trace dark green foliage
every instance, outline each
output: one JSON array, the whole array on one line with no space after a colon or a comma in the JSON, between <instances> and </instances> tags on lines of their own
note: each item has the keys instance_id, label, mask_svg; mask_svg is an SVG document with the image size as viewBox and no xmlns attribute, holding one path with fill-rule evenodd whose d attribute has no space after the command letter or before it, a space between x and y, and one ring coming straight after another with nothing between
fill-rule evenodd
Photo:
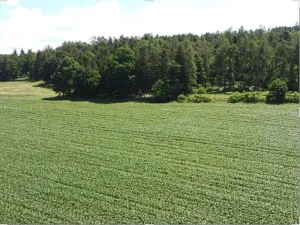
<instances>
[{"instance_id":1,"label":"dark green foliage","mask_svg":"<svg viewBox=\"0 0 300 225\"><path fill-rule=\"evenodd\" d=\"M17 60L17 56L13 55L0 55L0 81L9 81L17 79L20 75L20 68Z\"/></svg>"},{"instance_id":2,"label":"dark green foliage","mask_svg":"<svg viewBox=\"0 0 300 225\"><path fill-rule=\"evenodd\" d=\"M62 61L59 65L57 71L54 75L52 82L54 91L60 94L70 96L74 94L75 88L77 86L76 82L83 72L83 67L81 67L79 63L73 58L71 57L65 56Z\"/></svg>"},{"instance_id":3,"label":"dark green foliage","mask_svg":"<svg viewBox=\"0 0 300 225\"><path fill-rule=\"evenodd\" d=\"M155 82L155 80L152 73L151 74L150 64L151 58L150 60L149 46L149 42L144 40L143 40L138 43L137 50L136 65L136 69L135 72L136 78L137 92L142 94L149 93L151 89L151 88Z\"/></svg>"},{"instance_id":4,"label":"dark green foliage","mask_svg":"<svg viewBox=\"0 0 300 225\"><path fill-rule=\"evenodd\" d=\"M285 102L288 103L299 103L299 93L297 92L289 92L285 94Z\"/></svg>"},{"instance_id":5,"label":"dark green foliage","mask_svg":"<svg viewBox=\"0 0 300 225\"><path fill-rule=\"evenodd\" d=\"M30 50L28 50L26 56L25 54L25 58L23 66L24 67L23 70L24 76L25 74L28 78L33 79L34 75L34 71L36 59L36 53L35 53Z\"/></svg>"},{"instance_id":6,"label":"dark green foliage","mask_svg":"<svg viewBox=\"0 0 300 225\"><path fill-rule=\"evenodd\" d=\"M92 68L83 68L83 66L78 74L77 72L77 75L74 80L74 95L76 96L85 98L86 97L95 97L97 94L97 89L99 82L100 78L99 71L91 69Z\"/></svg>"},{"instance_id":7,"label":"dark green foliage","mask_svg":"<svg viewBox=\"0 0 300 225\"><path fill-rule=\"evenodd\" d=\"M32 76L30 78L31 80L36 81L41 80L43 76L42 75L43 60L43 56L41 51L39 50L36 55L36 58L34 62L34 66Z\"/></svg>"},{"instance_id":8,"label":"dark green foliage","mask_svg":"<svg viewBox=\"0 0 300 225\"><path fill-rule=\"evenodd\" d=\"M53 56L46 56L45 60L42 66L41 71L42 80L47 84L51 82L56 71L58 66L58 62L56 58Z\"/></svg>"},{"instance_id":9,"label":"dark green foliage","mask_svg":"<svg viewBox=\"0 0 300 225\"><path fill-rule=\"evenodd\" d=\"M114 95L124 97L128 96L130 94L130 84L132 83L135 67L135 53L128 47L119 47L114 54L109 56L107 62L107 89L108 93Z\"/></svg>"},{"instance_id":10,"label":"dark green foliage","mask_svg":"<svg viewBox=\"0 0 300 225\"><path fill-rule=\"evenodd\" d=\"M83 54L82 55L80 59L81 65L82 66L81 73L78 74L75 80L75 86L74 95L81 97L95 97L97 94L97 89L99 85L100 77L98 67L95 61L96 56L90 51L88 51Z\"/></svg>"},{"instance_id":11,"label":"dark green foliage","mask_svg":"<svg viewBox=\"0 0 300 225\"><path fill-rule=\"evenodd\" d=\"M183 93L183 85L179 84L178 83L179 77L180 75L181 65L179 64L174 60L172 60L168 65L169 67L168 80L172 89L172 97L175 97Z\"/></svg>"},{"instance_id":12,"label":"dark green foliage","mask_svg":"<svg viewBox=\"0 0 300 225\"><path fill-rule=\"evenodd\" d=\"M80 65L73 57L65 56L59 65L56 73L55 73L51 83L55 92L60 93L64 95L70 96L85 97L95 97L97 94L97 89L100 78L99 71L87 66L88 63L92 57L92 54L86 60L85 66Z\"/></svg>"},{"instance_id":13,"label":"dark green foliage","mask_svg":"<svg viewBox=\"0 0 300 225\"><path fill-rule=\"evenodd\" d=\"M283 103L285 99L285 95L288 89L286 82L280 79L276 79L270 84L269 89L269 93L267 97L267 102L270 103Z\"/></svg>"},{"instance_id":14,"label":"dark green foliage","mask_svg":"<svg viewBox=\"0 0 300 225\"><path fill-rule=\"evenodd\" d=\"M59 60L57 56L56 58L55 52L56 51L49 46L47 46L42 52L42 64L40 72L41 74L41 78L46 84L50 83L53 77L53 76L57 69Z\"/></svg>"},{"instance_id":15,"label":"dark green foliage","mask_svg":"<svg viewBox=\"0 0 300 225\"><path fill-rule=\"evenodd\" d=\"M180 66L181 64L179 75L177 81L179 85L182 85L181 91L184 93L191 93L193 88L197 86L197 69L195 63L194 55L194 51L190 42L186 41L183 41L185 42L179 44L177 51L176 57L176 61Z\"/></svg>"},{"instance_id":16,"label":"dark green foliage","mask_svg":"<svg viewBox=\"0 0 300 225\"><path fill-rule=\"evenodd\" d=\"M166 82L162 80L158 80L153 86L151 90L153 97L154 101L157 102L166 102L170 101L172 97L171 93L171 89L170 85Z\"/></svg>"},{"instance_id":17,"label":"dark green foliage","mask_svg":"<svg viewBox=\"0 0 300 225\"><path fill-rule=\"evenodd\" d=\"M146 33L142 38L121 36L117 38L93 37L90 43L80 42L65 42L54 50L49 46L36 52L21 50L19 56L16 50L10 55L0 55L0 81L10 81L22 77L27 77L33 80L44 80L46 84L55 83L58 79L59 74L58 68L65 57L73 58L82 68L81 76L77 76L77 91L72 91L74 96L96 95L107 95L125 97L129 95L142 96L150 93L153 86L158 80L162 80L170 85L172 98L176 99L180 94L205 94L203 90L193 91L196 87L201 86L205 88L216 87L215 92L225 91L267 91L273 79L279 78L287 82L288 91L297 91L299 86L299 68L298 64L299 58L298 27L279 27L268 31L262 28L252 31L247 31L242 28L237 31L230 30L216 33L207 33L201 36L189 34L166 36L154 36ZM272 92L268 98L269 102L284 101ZM254 101L255 96L249 95L245 101ZM235 101L233 96L231 101Z\"/></svg>"}]
</instances>

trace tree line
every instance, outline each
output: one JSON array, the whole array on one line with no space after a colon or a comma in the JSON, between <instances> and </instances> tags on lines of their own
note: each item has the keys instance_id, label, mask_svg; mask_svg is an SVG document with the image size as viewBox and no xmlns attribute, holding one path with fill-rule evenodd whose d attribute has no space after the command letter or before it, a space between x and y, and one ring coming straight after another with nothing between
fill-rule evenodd
<instances>
[{"instance_id":1,"label":"tree line","mask_svg":"<svg viewBox=\"0 0 300 225\"><path fill-rule=\"evenodd\" d=\"M266 30L263 26L255 30L244 30L242 26L237 32L230 29L224 32L208 33L202 35L184 34L169 36L154 36L148 33L141 37L127 37L121 36L117 38L92 37L90 43L82 42L65 42L60 46L54 49L49 46L35 52L28 50L26 52L22 49L19 53L15 50L12 54L0 54L0 81L12 81L24 76L35 81L42 80L53 88L57 93L69 96L85 97L106 96L118 96L125 97L131 95L138 96L151 93L159 88L171 98L177 98L178 95L191 93L193 89L201 86L206 88L211 87L216 87L231 91L267 90L271 82L276 79L280 79L286 82L289 90L294 91L298 90L299 58L298 25L291 27L278 27Z\"/></svg>"}]
</instances>

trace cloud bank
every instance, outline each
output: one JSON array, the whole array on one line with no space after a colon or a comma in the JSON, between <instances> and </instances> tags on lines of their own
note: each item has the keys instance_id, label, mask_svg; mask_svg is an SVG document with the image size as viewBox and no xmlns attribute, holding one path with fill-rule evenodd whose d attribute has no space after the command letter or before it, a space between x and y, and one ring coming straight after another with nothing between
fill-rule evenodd
<instances>
[{"instance_id":1,"label":"cloud bank","mask_svg":"<svg viewBox=\"0 0 300 225\"><path fill-rule=\"evenodd\" d=\"M223 31L231 27L236 30L242 25L247 29L255 29L262 25L266 27L285 26L293 26L298 20L298 8L296 3L291 2L284 0L254 0L245 2L240 0L231 0L227 5L213 8L196 6L181 0L157 0L147 3L145 9L126 17L122 12L117 0L109 0L102 2L90 7L80 8L67 8L62 13L50 16L45 14L38 8L23 8L18 5L18 0L10 0L6 3L15 5L10 11L11 19L7 20L0 20L0 53L11 53L14 48L20 50L20 48L37 50L42 49L48 44L55 48L64 41L89 41L92 36L119 37L120 35L131 36L141 36L146 33L165 35L184 33L202 34L206 32L210 32Z\"/></svg>"}]
</instances>

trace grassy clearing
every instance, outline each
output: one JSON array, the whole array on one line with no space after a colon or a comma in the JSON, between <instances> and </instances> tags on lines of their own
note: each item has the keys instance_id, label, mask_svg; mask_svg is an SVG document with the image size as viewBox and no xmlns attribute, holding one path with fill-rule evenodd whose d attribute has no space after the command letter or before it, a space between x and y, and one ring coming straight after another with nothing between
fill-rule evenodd
<instances>
[{"instance_id":1,"label":"grassy clearing","mask_svg":"<svg viewBox=\"0 0 300 225\"><path fill-rule=\"evenodd\" d=\"M15 98L0 95L1 154L0 161L0 223L177 223L211 223L294 224L298 223L299 197L299 189L298 116L297 105L290 104L282 105L210 103L204 104L187 104L172 103L166 104L128 103L98 104L87 102L55 101L40 100L41 92L36 97L26 96Z\"/></svg>"},{"instance_id":2,"label":"grassy clearing","mask_svg":"<svg viewBox=\"0 0 300 225\"><path fill-rule=\"evenodd\" d=\"M38 82L20 81L16 81L14 82L0 82L0 97L35 97L39 98L44 97L53 97L57 95L50 89L46 88L43 87L43 82Z\"/></svg>"}]
</instances>

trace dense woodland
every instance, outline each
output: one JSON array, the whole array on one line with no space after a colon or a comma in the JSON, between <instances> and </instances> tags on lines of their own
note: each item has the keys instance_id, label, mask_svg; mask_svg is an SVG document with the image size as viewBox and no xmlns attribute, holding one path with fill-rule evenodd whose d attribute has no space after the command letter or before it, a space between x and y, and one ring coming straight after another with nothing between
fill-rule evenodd
<instances>
[{"instance_id":1,"label":"dense woodland","mask_svg":"<svg viewBox=\"0 0 300 225\"><path fill-rule=\"evenodd\" d=\"M138 96L145 94L150 94L155 86L170 92L172 97L176 98L180 94L188 94L196 87L202 86L206 88L215 87L230 91L257 90L267 90L271 81L278 78L286 82L290 91L298 90L299 58L298 26L289 27L279 27L267 30L262 27L254 31L248 31L241 28L237 31L228 30L224 32L208 33L200 36L191 34L185 34L169 36L154 36L146 33L143 37L123 37L116 38L93 37L89 43L79 42L65 42L60 46L54 49L49 46L36 52L29 50L0 55L0 81L11 81L21 77L27 77L31 80L43 80L57 92L64 95L82 97L108 96L127 96L131 95Z\"/></svg>"}]
</instances>

